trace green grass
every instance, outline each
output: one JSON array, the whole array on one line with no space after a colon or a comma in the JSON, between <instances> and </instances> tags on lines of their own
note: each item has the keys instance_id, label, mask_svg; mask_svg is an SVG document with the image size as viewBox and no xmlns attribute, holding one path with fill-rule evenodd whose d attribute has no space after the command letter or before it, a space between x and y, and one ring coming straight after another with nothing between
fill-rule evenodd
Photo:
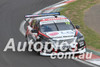
<instances>
[{"instance_id":1,"label":"green grass","mask_svg":"<svg viewBox=\"0 0 100 67\"><path fill-rule=\"evenodd\" d=\"M85 38L86 42L88 46L91 46L97 49L100 49L100 35L92 30L93 29L88 28L86 24L85 26L84 19L84 14L85 10L86 10L91 7L97 3L97 0L78 0L76 1L71 3L62 7L64 7L64 9L60 11L62 15L64 15L70 19L71 19L72 23L75 25L80 25L81 28L79 29L83 34Z\"/></svg>"}]
</instances>

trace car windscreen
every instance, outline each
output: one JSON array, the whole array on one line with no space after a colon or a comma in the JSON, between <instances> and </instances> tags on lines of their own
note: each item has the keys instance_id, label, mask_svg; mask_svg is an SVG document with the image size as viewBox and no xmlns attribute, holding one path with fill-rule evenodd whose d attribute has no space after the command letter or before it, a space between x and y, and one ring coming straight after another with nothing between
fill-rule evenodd
<instances>
[{"instance_id":1,"label":"car windscreen","mask_svg":"<svg viewBox=\"0 0 100 67\"><path fill-rule=\"evenodd\" d=\"M53 31L57 31L57 29L54 23L50 24L44 24L40 26L41 33L42 32L48 32Z\"/></svg>"},{"instance_id":2,"label":"car windscreen","mask_svg":"<svg viewBox=\"0 0 100 67\"><path fill-rule=\"evenodd\" d=\"M59 31L64 30L73 30L74 29L73 25L67 22L65 23L56 23L57 26Z\"/></svg>"},{"instance_id":3,"label":"car windscreen","mask_svg":"<svg viewBox=\"0 0 100 67\"><path fill-rule=\"evenodd\" d=\"M65 22L67 23L64 22L61 22L57 23L45 24L41 25L40 28L41 32L47 32L56 31L69 30L73 30L74 28L72 24L69 23L71 22Z\"/></svg>"}]
</instances>

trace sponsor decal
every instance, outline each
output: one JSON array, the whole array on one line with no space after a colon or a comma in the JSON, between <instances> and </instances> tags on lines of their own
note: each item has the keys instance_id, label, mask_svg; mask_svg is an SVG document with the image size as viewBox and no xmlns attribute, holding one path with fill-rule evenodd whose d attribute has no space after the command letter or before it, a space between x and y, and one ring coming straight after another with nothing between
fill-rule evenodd
<instances>
[{"instance_id":1,"label":"sponsor decal","mask_svg":"<svg viewBox=\"0 0 100 67\"><path fill-rule=\"evenodd\" d=\"M71 31L63 31L65 32L61 32L61 34L73 34L73 32Z\"/></svg>"},{"instance_id":2,"label":"sponsor decal","mask_svg":"<svg viewBox=\"0 0 100 67\"><path fill-rule=\"evenodd\" d=\"M47 19L43 19L39 22L47 21L49 21L56 20L66 19L68 18L62 17L58 17L60 18L51 18Z\"/></svg>"},{"instance_id":3,"label":"sponsor decal","mask_svg":"<svg viewBox=\"0 0 100 67\"><path fill-rule=\"evenodd\" d=\"M54 32L49 34L50 36L54 36L60 34L58 32Z\"/></svg>"}]
</instances>

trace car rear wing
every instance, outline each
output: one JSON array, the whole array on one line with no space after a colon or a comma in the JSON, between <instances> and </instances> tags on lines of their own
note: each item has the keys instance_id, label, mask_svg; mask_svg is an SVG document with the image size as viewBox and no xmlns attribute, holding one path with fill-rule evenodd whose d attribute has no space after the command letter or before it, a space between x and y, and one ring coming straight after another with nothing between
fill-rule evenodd
<instances>
[{"instance_id":1,"label":"car rear wing","mask_svg":"<svg viewBox=\"0 0 100 67\"><path fill-rule=\"evenodd\" d=\"M53 12L51 13L45 13L34 15L25 15L25 18L32 18L44 16L54 16L52 15L56 16L54 15L60 15L60 12Z\"/></svg>"}]
</instances>

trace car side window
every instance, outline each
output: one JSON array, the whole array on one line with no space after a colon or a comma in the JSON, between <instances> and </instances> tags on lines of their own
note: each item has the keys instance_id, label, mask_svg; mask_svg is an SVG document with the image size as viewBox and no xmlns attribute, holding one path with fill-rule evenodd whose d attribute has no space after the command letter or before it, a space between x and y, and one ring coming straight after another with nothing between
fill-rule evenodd
<instances>
[{"instance_id":1,"label":"car side window","mask_svg":"<svg viewBox=\"0 0 100 67\"><path fill-rule=\"evenodd\" d=\"M33 29L36 23L36 20L33 20L31 24L31 26Z\"/></svg>"},{"instance_id":2,"label":"car side window","mask_svg":"<svg viewBox=\"0 0 100 67\"><path fill-rule=\"evenodd\" d=\"M37 29L37 25L35 23L34 28L35 29Z\"/></svg>"}]
</instances>

